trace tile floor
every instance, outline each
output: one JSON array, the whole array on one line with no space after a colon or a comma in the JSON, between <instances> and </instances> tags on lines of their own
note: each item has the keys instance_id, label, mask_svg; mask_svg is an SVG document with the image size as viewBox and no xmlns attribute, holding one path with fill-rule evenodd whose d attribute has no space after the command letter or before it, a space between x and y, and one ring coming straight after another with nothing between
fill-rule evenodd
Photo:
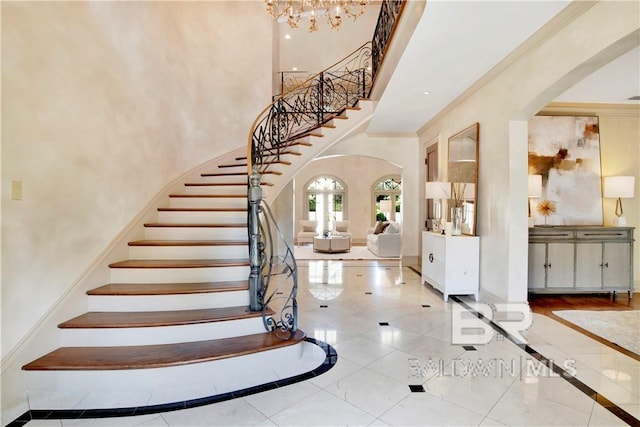
<instances>
[{"instance_id":1,"label":"tile floor","mask_svg":"<svg viewBox=\"0 0 640 427\"><path fill-rule=\"evenodd\" d=\"M423 286L416 271L395 261L308 261L299 266L300 288L299 292L300 326L310 336L335 346L339 356L336 366L319 377L282 388L197 408L133 417L71 420L32 420L27 426L218 426L271 425L294 426L310 425L433 426L456 425L490 426L513 425L544 426L591 426L640 425L640 363L540 314L533 314L533 324L524 334L530 346L529 352L497 334L488 344L466 347L452 344L452 314L460 305L454 301L444 302L441 295L428 286ZM538 363L534 357L535 351L574 372L582 390ZM587 394L588 390L597 391L600 401L611 402L623 411L626 423ZM424 391L412 392L409 386L422 386Z\"/></svg>"}]
</instances>

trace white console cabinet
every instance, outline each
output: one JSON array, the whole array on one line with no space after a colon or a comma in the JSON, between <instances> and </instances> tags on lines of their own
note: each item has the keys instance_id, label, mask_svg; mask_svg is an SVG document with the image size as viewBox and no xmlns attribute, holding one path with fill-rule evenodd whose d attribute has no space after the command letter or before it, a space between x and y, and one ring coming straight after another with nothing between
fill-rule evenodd
<instances>
[{"instance_id":1,"label":"white console cabinet","mask_svg":"<svg viewBox=\"0 0 640 427\"><path fill-rule=\"evenodd\" d=\"M443 293L444 300L447 301L449 295L474 295L477 302L479 289L479 237L469 236L451 236L425 231L422 235L422 283L428 283Z\"/></svg>"}]
</instances>

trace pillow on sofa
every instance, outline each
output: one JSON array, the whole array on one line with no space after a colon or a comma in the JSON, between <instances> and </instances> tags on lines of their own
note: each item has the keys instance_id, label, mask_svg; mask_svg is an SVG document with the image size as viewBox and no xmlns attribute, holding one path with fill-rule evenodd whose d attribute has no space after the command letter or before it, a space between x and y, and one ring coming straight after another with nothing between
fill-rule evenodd
<instances>
[{"instance_id":1,"label":"pillow on sofa","mask_svg":"<svg viewBox=\"0 0 640 427\"><path fill-rule=\"evenodd\" d=\"M400 233L400 224L396 222L390 222L384 233L388 233L391 234L391 233L395 234Z\"/></svg>"},{"instance_id":2,"label":"pillow on sofa","mask_svg":"<svg viewBox=\"0 0 640 427\"><path fill-rule=\"evenodd\" d=\"M378 221L375 226L374 230L374 234L379 234L383 233L388 226L389 226L389 222L385 221Z\"/></svg>"}]
</instances>

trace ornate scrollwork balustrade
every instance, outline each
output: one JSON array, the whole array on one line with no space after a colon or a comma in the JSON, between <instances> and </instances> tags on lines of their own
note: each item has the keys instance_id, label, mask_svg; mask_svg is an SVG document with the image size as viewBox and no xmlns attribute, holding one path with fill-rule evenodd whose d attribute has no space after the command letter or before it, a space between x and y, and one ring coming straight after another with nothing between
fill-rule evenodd
<instances>
[{"instance_id":1,"label":"ornate scrollwork balustrade","mask_svg":"<svg viewBox=\"0 0 640 427\"><path fill-rule=\"evenodd\" d=\"M262 311L262 316L266 330L273 330L280 338L289 339L297 329L297 267L293 252L286 242L269 207L262 199L262 192L259 173L255 172L250 175L249 194L249 208L250 272L249 282L251 311ZM286 246L285 255L276 255L278 239ZM275 309L275 315L271 315L270 309Z\"/></svg>"},{"instance_id":2,"label":"ornate scrollwork balustrade","mask_svg":"<svg viewBox=\"0 0 640 427\"><path fill-rule=\"evenodd\" d=\"M360 98L367 98L372 84L371 64L371 42L368 42L339 62L319 73L315 74L298 85L276 97L272 103L264 109L255 121L250 134L248 146L249 174L253 171L253 165L258 165L258 173L264 173L272 162L276 161L287 147L343 112L346 108L355 106Z\"/></svg>"},{"instance_id":3,"label":"ornate scrollwork balustrade","mask_svg":"<svg viewBox=\"0 0 640 427\"><path fill-rule=\"evenodd\" d=\"M374 78L380 68L383 59L405 3L403 0L383 0L372 42L372 69Z\"/></svg>"}]
</instances>

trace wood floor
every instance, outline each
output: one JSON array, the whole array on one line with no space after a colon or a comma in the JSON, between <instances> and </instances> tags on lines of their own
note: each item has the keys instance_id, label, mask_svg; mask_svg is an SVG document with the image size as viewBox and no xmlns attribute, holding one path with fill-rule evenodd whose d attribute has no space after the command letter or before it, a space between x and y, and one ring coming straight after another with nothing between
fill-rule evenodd
<instances>
[{"instance_id":1,"label":"wood floor","mask_svg":"<svg viewBox=\"0 0 640 427\"><path fill-rule=\"evenodd\" d=\"M610 294L583 294L567 295L529 294L529 304L533 312L545 315L606 345L617 350L626 355L640 361L640 355L634 353L598 336L591 333L553 314L553 311L562 310L591 310L595 311L616 310L640 310L640 293L633 294L632 298L629 298L627 293L617 293L614 299Z\"/></svg>"}]
</instances>

